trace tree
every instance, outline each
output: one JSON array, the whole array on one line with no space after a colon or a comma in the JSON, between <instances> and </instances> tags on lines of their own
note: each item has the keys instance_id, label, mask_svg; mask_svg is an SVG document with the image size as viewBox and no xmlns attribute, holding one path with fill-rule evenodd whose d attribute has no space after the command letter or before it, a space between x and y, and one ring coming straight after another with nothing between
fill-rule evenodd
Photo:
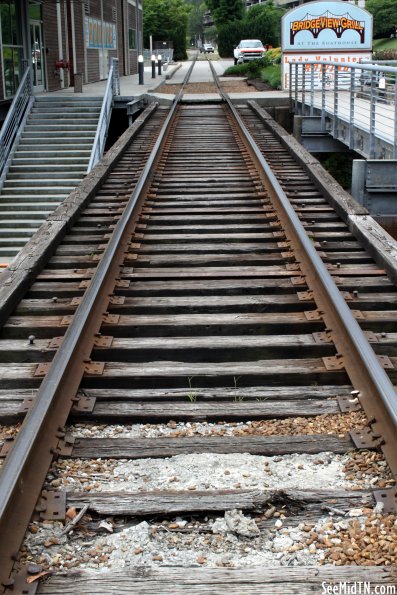
<instances>
[{"instance_id":1,"label":"tree","mask_svg":"<svg viewBox=\"0 0 397 595\"><path fill-rule=\"evenodd\" d=\"M174 49L174 58L178 60L186 58L186 35L189 11L191 7L182 0L145 0L143 4L143 25L144 43L148 48L150 35L152 35L155 41L163 41L168 40L172 41Z\"/></svg>"},{"instance_id":2,"label":"tree","mask_svg":"<svg viewBox=\"0 0 397 595\"><path fill-rule=\"evenodd\" d=\"M260 39L264 44L268 44L276 47L280 45L281 33L281 20L284 10L275 6L271 1L264 4L259 4L254 6L244 13L244 17L240 20L236 20L218 27L218 50L221 56L232 56L234 47L238 44L241 39Z\"/></svg>"},{"instance_id":3,"label":"tree","mask_svg":"<svg viewBox=\"0 0 397 595\"><path fill-rule=\"evenodd\" d=\"M211 12L214 22L217 27L227 24L231 22L241 20L244 14L244 5L242 0L206 0L206 4Z\"/></svg>"},{"instance_id":4,"label":"tree","mask_svg":"<svg viewBox=\"0 0 397 595\"><path fill-rule=\"evenodd\" d=\"M196 41L199 39L204 42L204 28L203 19L206 8L205 3L200 0L196 1L187 2L192 5L188 19L188 35L192 41Z\"/></svg>"},{"instance_id":5,"label":"tree","mask_svg":"<svg viewBox=\"0 0 397 595\"><path fill-rule=\"evenodd\" d=\"M271 2L267 2L266 4L259 4L252 7L248 10L244 19L252 32L251 37L261 39L262 43L278 47L281 42L281 19L285 11L282 9L276 6Z\"/></svg>"},{"instance_id":6,"label":"tree","mask_svg":"<svg viewBox=\"0 0 397 595\"><path fill-rule=\"evenodd\" d=\"M397 26L397 0L368 0L366 7L367 10L372 13L374 21L374 38L385 38L395 34Z\"/></svg>"}]
</instances>

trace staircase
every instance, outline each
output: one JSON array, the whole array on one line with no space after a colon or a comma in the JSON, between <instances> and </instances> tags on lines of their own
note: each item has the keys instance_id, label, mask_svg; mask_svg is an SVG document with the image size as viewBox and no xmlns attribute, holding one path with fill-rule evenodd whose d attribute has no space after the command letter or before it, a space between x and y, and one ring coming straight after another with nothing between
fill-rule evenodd
<instances>
[{"instance_id":1,"label":"staircase","mask_svg":"<svg viewBox=\"0 0 397 595\"><path fill-rule=\"evenodd\" d=\"M0 195L0 263L9 263L48 216L80 182L86 173L96 132L102 102L102 98L63 96L37 96L14 156Z\"/></svg>"}]
</instances>

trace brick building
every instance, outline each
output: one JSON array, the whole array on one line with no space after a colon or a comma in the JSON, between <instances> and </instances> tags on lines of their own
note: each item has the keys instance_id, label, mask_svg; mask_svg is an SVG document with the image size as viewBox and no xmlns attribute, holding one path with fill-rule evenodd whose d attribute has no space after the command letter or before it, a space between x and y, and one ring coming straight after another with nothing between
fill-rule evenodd
<instances>
[{"instance_id":1,"label":"brick building","mask_svg":"<svg viewBox=\"0 0 397 595\"><path fill-rule=\"evenodd\" d=\"M9 101L14 95L27 62L32 69L35 91L57 90L74 84L74 73L82 73L84 84L108 78L109 59L116 56L119 60L120 76L137 73L137 57L142 48L142 0L45 0L39 1L17 0L0 0L1 35L0 40L0 101Z\"/></svg>"}]
</instances>

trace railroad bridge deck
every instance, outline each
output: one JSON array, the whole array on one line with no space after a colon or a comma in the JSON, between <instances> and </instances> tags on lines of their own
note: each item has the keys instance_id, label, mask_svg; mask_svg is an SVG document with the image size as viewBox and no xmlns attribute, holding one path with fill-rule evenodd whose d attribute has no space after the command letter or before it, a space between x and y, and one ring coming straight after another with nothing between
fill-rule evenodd
<instances>
[{"instance_id":1,"label":"railroad bridge deck","mask_svg":"<svg viewBox=\"0 0 397 595\"><path fill-rule=\"evenodd\" d=\"M396 285L396 243L255 101L235 108L221 88L222 103L175 103L172 108L151 104L53 215L5 272L0 290L0 419L5 429L0 455L4 460L0 475L0 553L0 582L6 593L111 593L232 593L313 595L329 582L366 580L379 590L395 581L396 473L397 378Z\"/></svg>"}]
</instances>

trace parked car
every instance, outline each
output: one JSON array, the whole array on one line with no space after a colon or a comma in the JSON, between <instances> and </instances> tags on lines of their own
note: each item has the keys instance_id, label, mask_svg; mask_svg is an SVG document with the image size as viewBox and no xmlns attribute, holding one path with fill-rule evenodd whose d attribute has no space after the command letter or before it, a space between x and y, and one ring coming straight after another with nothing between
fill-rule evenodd
<instances>
[{"instance_id":1,"label":"parked car","mask_svg":"<svg viewBox=\"0 0 397 595\"><path fill-rule=\"evenodd\" d=\"M252 40L248 39L249 40L241 40L240 42L234 50L234 64L242 63L248 61L262 58L265 56L266 50L261 41L253 39Z\"/></svg>"},{"instance_id":2,"label":"parked car","mask_svg":"<svg viewBox=\"0 0 397 595\"><path fill-rule=\"evenodd\" d=\"M200 53L214 53L214 48L212 44L208 43L204 43L201 47L200 49Z\"/></svg>"}]
</instances>

